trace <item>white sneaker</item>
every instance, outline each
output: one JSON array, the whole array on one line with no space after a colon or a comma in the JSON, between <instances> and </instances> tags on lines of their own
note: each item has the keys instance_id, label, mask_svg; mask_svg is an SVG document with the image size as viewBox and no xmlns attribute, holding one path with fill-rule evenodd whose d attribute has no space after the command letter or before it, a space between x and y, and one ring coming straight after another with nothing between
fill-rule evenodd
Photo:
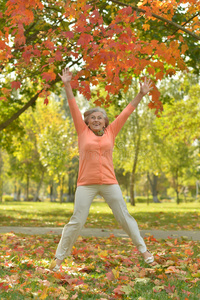
<instances>
[{"instance_id":1,"label":"white sneaker","mask_svg":"<svg viewBox=\"0 0 200 300\"><path fill-rule=\"evenodd\" d=\"M145 263L150 264L154 262L154 257L148 249L147 251L152 255L148 257L149 258L144 259Z\"/></svg>"},{"instance_id":2,"label":"white sneaker","mask_svg":"<svg viewBox=\"0 0 200 300\"><path fill-rule=\"evenodd\" d=\"M53 260L52 260L49 266L49 269L54 272L57 272L60 268L61 267L57 265L56 262L56 258Z\"/></svg>"}]
</instances>

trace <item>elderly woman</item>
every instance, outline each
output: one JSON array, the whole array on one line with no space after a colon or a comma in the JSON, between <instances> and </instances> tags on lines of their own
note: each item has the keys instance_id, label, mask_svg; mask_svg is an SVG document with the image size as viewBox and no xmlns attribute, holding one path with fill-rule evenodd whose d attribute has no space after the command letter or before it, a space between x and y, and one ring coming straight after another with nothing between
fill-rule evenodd
<instances>
[{"instance_id":1,"label":"elderly woman","mask_svg":"<svg viewBox=\"0 0 200 300\"><path fill-rule=\"evenodd\" d=\"M151 82L145 79L143 84L140 83L140 91L137 95L110 125L105 111L99 107L88 110L84 114L84 121L75 100L70 83L72 76L68 69L64 69L60 77L63 81L71 113L78 136L79 155L79 171L75 196L75 201L74 212L68 224L64 226L61 238L56 251L55 258L51 263L49 268L54 271L58 271L61 264L67 255L69 255L74 244L79 235L81 230L85 223L88 215L90 206L94 198L97 194L102 196L111 208L116 220L120 223L122 227L132 240L143 257L146 263L152 263L155 257L148 251L143 239L140 234L137 223L133 217L129 213L123 198L122 193L115 176L112 157L113 148L115 139L118 133L121 129L129 116L137 106L143 97L152 89Z\"/></svg>"}]
</instances>

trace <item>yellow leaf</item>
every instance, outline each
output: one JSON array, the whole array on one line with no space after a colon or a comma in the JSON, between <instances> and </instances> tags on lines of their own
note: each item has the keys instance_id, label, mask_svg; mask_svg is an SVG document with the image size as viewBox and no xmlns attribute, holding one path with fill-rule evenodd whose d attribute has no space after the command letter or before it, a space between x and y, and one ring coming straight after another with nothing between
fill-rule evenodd
<instances>
[{"instance_id":1,"label":"yellow leaf","mask_svg":"<svg viewBox=\"0 0 200 300\"><path fill-rule=\"evenodd\" d=\"M45 287L40 297L41 300L42 300L46 299L48 295L47 292L48 289L49 288Z\"/></svg>"},{"instance_id":2,"label":"yellow leaf","mask_svg":"<svg viewBox=\"0 0 200 300\"><path fill-rule=\"evenodd\" d=\"M150 280L150 278L135 278L135 282L138 283L144 283L145 284L149 282Z\"/></svg>"},{"instance_id":3,"label":"yellow leaf","mask_svg":"<svg viewBox=\"0 0 200 300\"><path fill-rule=\"evenodd\" d=\"M104 251L101 251L98 255L101 257L105 257L109 254L108 253L105 249Z\"/></svg>"},{"instance_id":4,"label":"yellow leaf","mask_svg":"<svg viewBox=\"0 0 200 300\"><path fill-rule=\"evenodd\" d=\"M115 270L117 269L112 269L112 272L116 280L117 279L119 278L119 271Z\"/></svg>"}]
</instances>

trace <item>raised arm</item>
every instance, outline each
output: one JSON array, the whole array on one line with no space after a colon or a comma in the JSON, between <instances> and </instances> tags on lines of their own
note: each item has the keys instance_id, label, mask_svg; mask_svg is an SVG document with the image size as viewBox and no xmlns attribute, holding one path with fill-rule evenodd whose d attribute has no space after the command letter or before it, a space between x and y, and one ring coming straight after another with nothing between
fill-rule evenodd
<instances>
[{"instance_id":1,"label":"raised arm","mask_svg":"<svg viewBox=\"0 0 200 300\"><path fill-rule=\"evenodd\" d=\"M68 101L74 98L73 92L71 86L70 82L72 78L72 73L69 71L70 70L65 68L62 72L62 76L61 74L58 74L62 80L64 84L64 89L65 87L66 94Z\"/></svg>"},{"instance_id":2,"label":"raised arm","mask_svg":"<svg viewBox=\"0 0 200 300\"><path fill-rule=\"evenodd\" d=\"M131 105L136 108L138 104L139 104L143 97L144 96L148 93L153 89L151 80L149 79L147 80L146 76L144 82L145 83L141 83L140 81L140 91L135 98L131 101Z\"/></svg>"},{"instance_id":3,"label":"raised arm","mask_svg":"<svg viewBox=\"0 0 200 300\"><path fill-rule=\"evenodd\" d=\"M80 111L75 100L70 82L72 78L72 73L69 71L70 70L65 68L62 72L62 76L61 74L58 74L62 80L64 84L64 89L65 87L66 94L68 101L70 110L74 123L78 135L81 134L86 127L86 125L83 119Z\"/></svg>"},{"instance_id":4,"label":"raised arm","mask_svg":"<svg viewBox=\"0 0 200 300\"><path fill-rule=\"evenodd\" d=\"M144 83L140 83L140 91L136 97L131 101L119 115L110 125L110 126L112 129L114 136L117 136L118 133L121 129L130 115L134 110L140 102L145 95L153 88L152 85L151 81L145 78Z\"/></svg>"}]
</instances>

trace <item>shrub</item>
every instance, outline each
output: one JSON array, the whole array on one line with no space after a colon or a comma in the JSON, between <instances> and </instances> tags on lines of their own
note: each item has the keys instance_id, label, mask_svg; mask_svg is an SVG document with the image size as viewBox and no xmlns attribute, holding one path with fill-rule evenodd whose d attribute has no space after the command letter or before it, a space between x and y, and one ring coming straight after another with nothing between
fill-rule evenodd
<instances>
[{"instance_id":1,"label":"shrub","mask_svg":"<svg viewBox=\"0 0 200 300\"><path fill-rule=\"evenodd\" d=\"M195 198L189 197L183 198L185 197L180 197L180 202L182 203L186 202L185 203L190 202L194 202L197 200Z\"/></svg>"},{"instance_id":2,"label":"shrub","mask_svg":"<svg viewBox=\"0 0 200 300\"><path fill-rule=\"evenodd\" d=\"M147 203L148 200L150 204L151 203L153 202L153 199L150 195L149 200L147 197L143 196L138 196L135 198L135 202L138 203Z\"/></svg>"},{"instance_id":3,"label":"shrub","mask_svg":"<svg viewBox=\"0 0 200 300\"><path fill-rule=\"evenodd\" d=\"M14 201L14 197L10 195L3 195L3 202L9 202Z\"/></svg>"}]
</instances>

